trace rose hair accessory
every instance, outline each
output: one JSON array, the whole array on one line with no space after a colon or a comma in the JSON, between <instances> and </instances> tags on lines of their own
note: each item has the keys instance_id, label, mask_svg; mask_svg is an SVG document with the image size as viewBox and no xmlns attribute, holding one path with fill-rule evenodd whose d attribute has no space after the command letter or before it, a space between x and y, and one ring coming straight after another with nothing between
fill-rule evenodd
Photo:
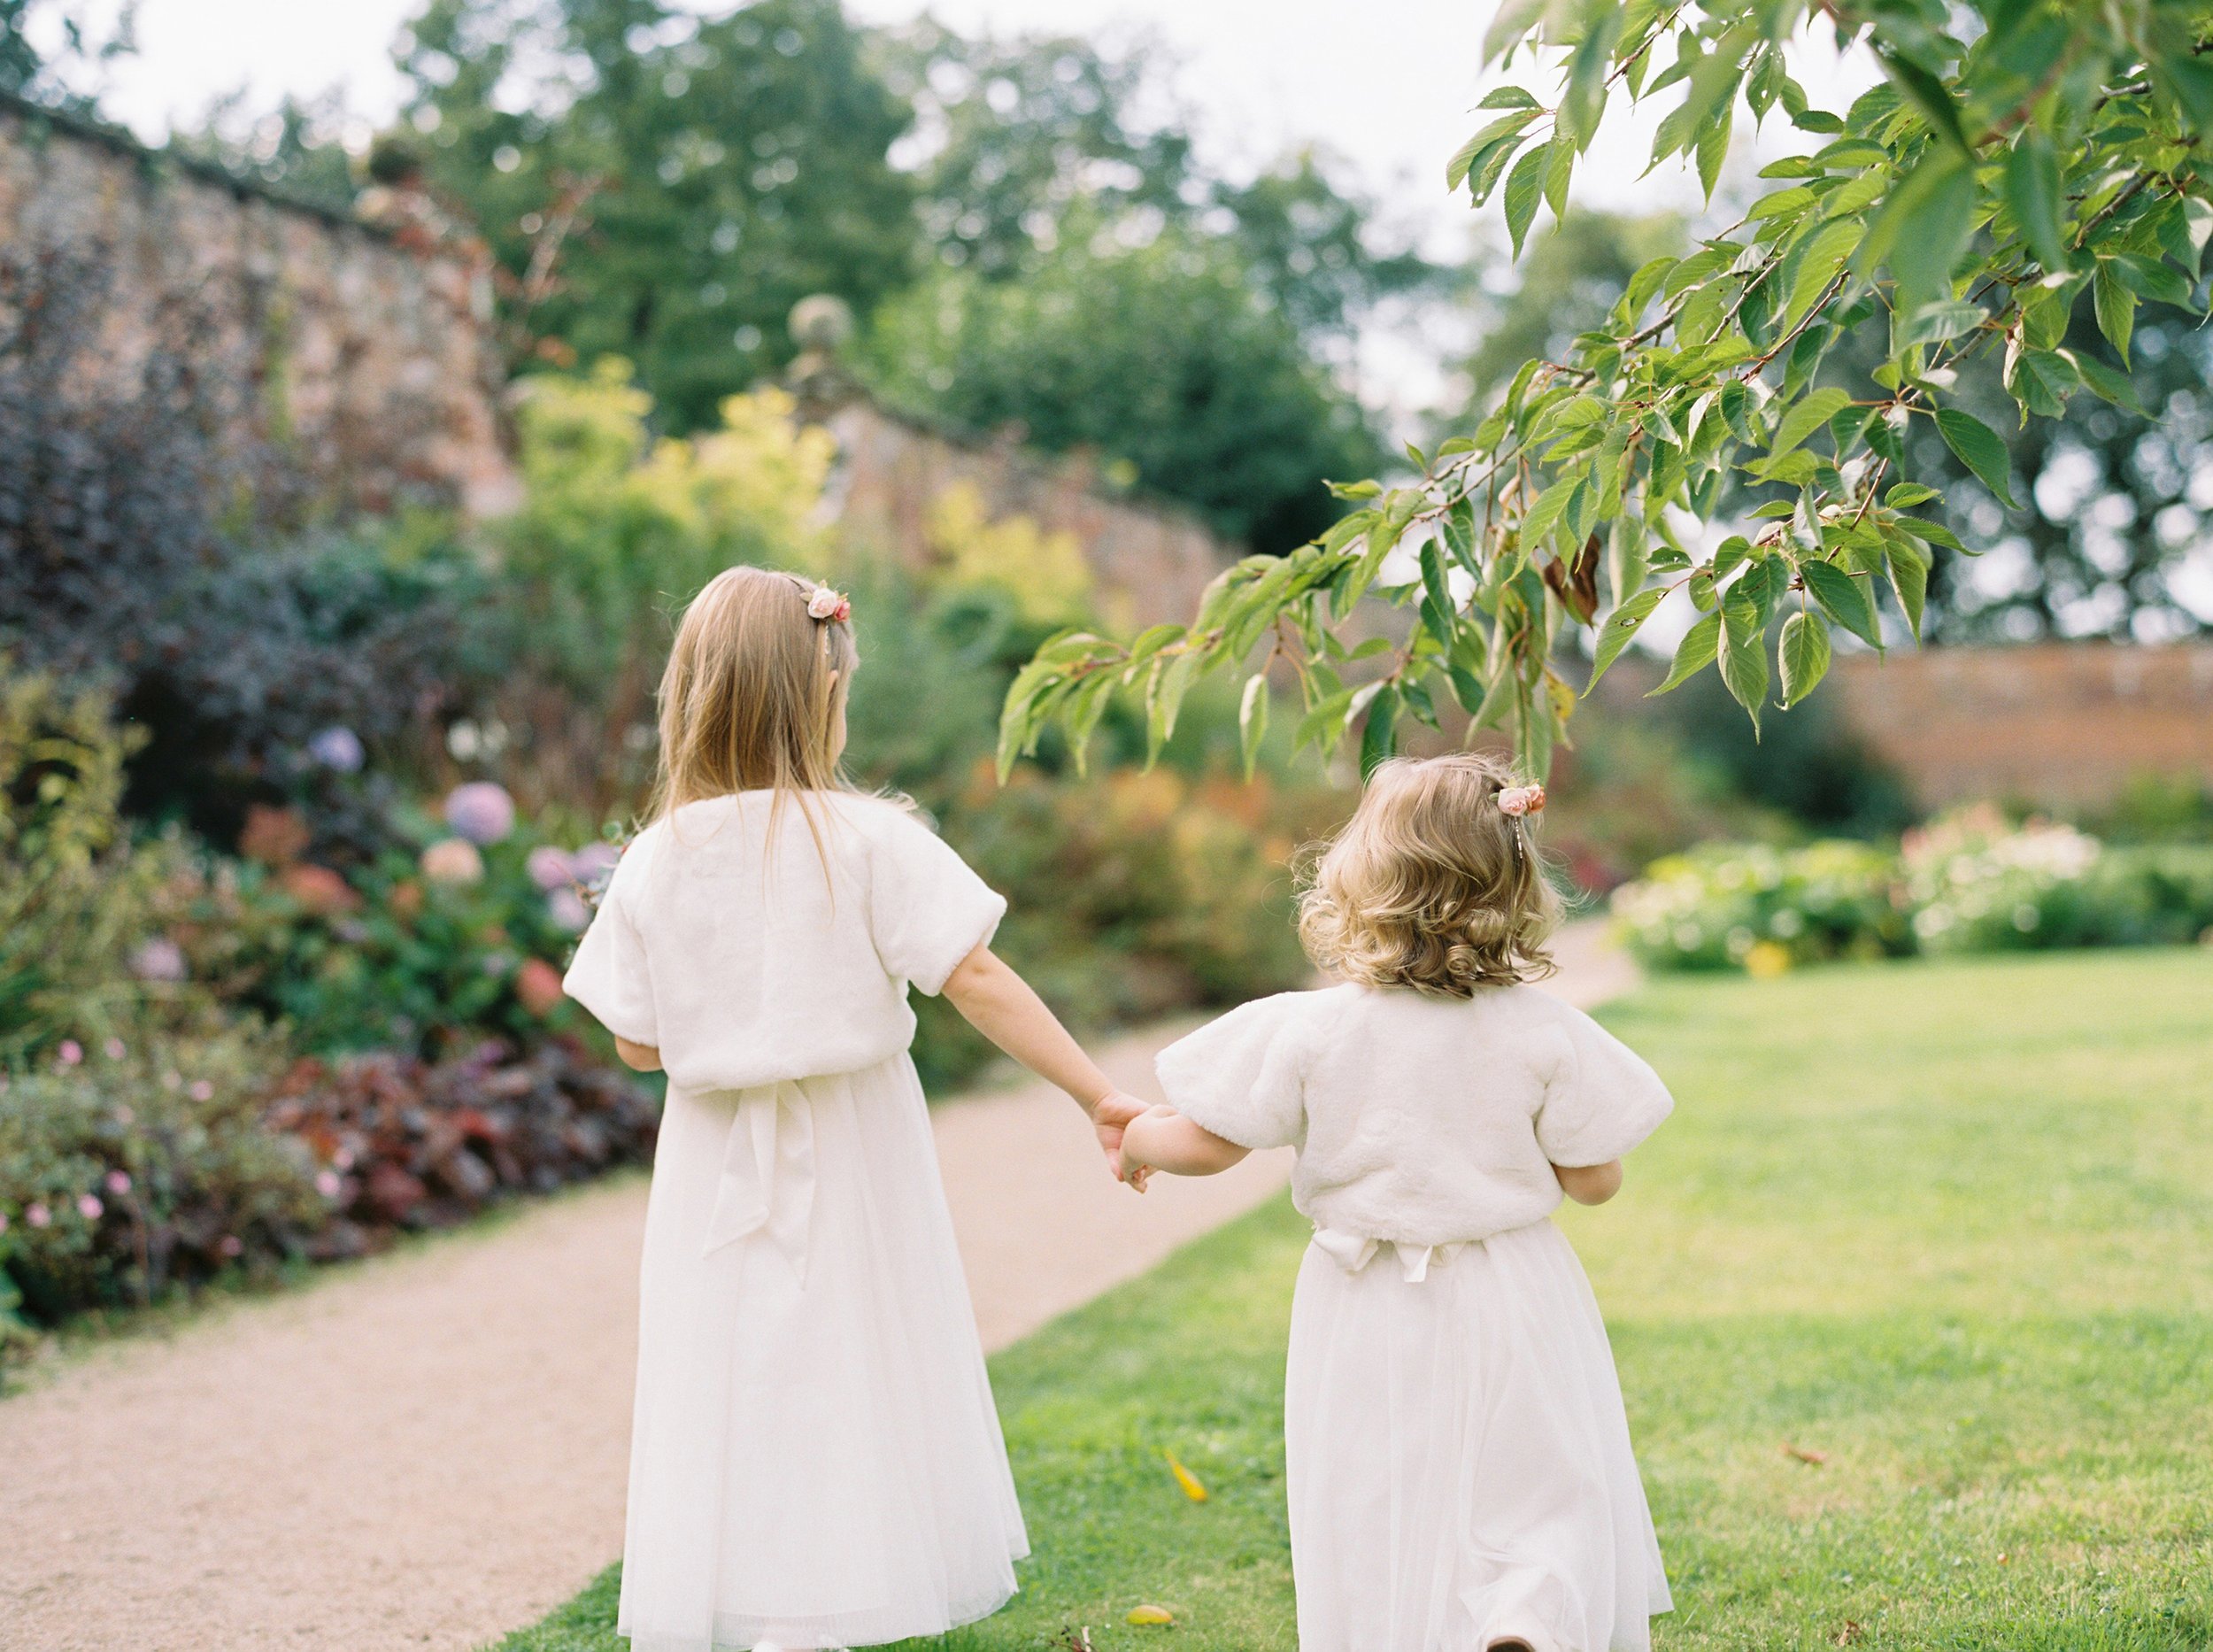
<instances>
[{"instance_id":1,"label":"rose hair accessory","mask_svg":"<svg viewBox=\"0 0 2213 1652\"><path fill-rule=\"evenodd\" d=\"M824 585L816 587L810 596L806 606L807 615L817 621L843 622L851 619L851 602L844 594Z\"/></svg>"},{"instance_id":2,"label":"rose hair accessory","mask_svg":"<svg viewBox=\"0 0 2213 1652\"><path fill-rule=\"evenodd\" d=\"M1546 803L1546 792L1542 784L1531 784L1500 788L1497 798L1498 807L1502 814L1517 819L1542 810Z\"/></svg>"}]
</instances>

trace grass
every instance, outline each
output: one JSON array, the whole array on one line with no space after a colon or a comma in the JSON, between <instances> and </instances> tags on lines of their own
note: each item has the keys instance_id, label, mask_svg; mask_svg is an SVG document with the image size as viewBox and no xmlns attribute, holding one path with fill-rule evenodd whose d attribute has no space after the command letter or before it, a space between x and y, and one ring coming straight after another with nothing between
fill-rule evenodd
<instances>
[{"instance_id":1,"label":"grass","mask_svg":"<svg viewBox=\"0 0 2213 1652\"><path fill-rule=\"evenodd\" d=\"M1773 982L1680 978L1654 984L1603 1017L1658 1064L1679 1095L1678 1115L1632 1162L1629 1189L1615 1205L1565 1217L1607 1311L1678 1607L1655 1633L1662 1649L1864 1648L1964 1652L2199 1652L2213 1645L2213 953L2083 953L1808 972ZM1280 1363L1302 1224L1280 1205L1230 1227L999 1357L993 1374L1037 1555L1006 1613L938 1642L949 1652L1092 1645L1102 1652L1164 1641L1191 1652L1292 1652L1292 1600L1281 1503ZM508 1640L501 1652L616 1652L613 1571L551 1618ZM1202 1505L1182 1495L1161 1459L1173 1449L1213 1492ZM1176 1611L1175 1631L1127 1627L1128 1609L1148 1601Z\"/></svg>"}]
</instances>

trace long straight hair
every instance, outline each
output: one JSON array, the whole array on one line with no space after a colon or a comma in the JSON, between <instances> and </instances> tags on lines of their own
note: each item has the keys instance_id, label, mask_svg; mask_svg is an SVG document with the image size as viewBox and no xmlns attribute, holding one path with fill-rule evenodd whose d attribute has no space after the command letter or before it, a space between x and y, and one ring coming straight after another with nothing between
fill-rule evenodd
<instances>
[{"instance_id":1,"label":"long straight hair","mask_svg":"<svg viewBox=\"0 0 2213 1652\"><path fill-rule=\"evenodd\" d=\"M797 797L827 871L828 863L815 799L818 793L855 790L841 769L837 730L859 657L850 620L816 620L807 611L818 583L798 575L740 565L718 575L696 597L682 615L659 691L659 765L647 820L661 820L692 802L760 789L772 792L768 841L789 799Z\"/></svg>"}]
</instances>

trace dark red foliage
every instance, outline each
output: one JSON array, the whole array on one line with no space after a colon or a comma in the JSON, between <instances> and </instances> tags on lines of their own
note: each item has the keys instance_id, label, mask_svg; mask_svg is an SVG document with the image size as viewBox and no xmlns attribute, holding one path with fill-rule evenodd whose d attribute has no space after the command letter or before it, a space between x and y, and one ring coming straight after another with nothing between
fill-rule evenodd
<instances>
[{"instance_id":1,"label":"dark red foliage","mask_svg":"<svg viewBox=\"0 0 2213 1652\"><path fill-rule=\"evenodd\" d=\"M266 1115L271 1128L303 1140L319 1167L339 1178L331 1225L309 1240L309 1254L320 1260L361 1254L394 1231L456 1225L506 1195L549 1192L620 1165L649 1162L659 1122L659 1106L636 1081L596 1062L574 1039L549 1039L525 1055L498 1042L486 1042L468 1054L436 1062L390 1053L297 1063L281 1084Z\"/></svg>"}]
</instances>

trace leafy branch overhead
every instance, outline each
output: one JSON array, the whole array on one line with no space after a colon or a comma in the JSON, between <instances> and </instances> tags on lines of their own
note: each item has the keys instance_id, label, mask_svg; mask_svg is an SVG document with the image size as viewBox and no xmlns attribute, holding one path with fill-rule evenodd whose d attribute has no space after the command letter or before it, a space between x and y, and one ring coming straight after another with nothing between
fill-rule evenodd
<instances>
[{"instance_id":1,"label":"leafy branch overhead","mask_svg":"<svg viewBox=\"0 0 2213 1652\"><path fill-rule=\"evenodd\" d=\"M1612 313L1554 360L1528 360L1477 428L1413 459L1416 481L1332 485L1353 507L1321 537L1284 556L1248 556L1217 579L1190 625L1160 625L1127 642L1077 632L1051 640L1013 686L1002 716L1002 768L1058 723L1079 751L1115 694L1141 696L1157 747L1194 680L1217 670L1244 670L1243 728L1248 762L1266 731L1271 672L1299 687L1299 743L1330 749L1357 734L1365 766L1392 752L1404 718L1438 725L1449 700L1477 728L1505 730L1532 771L1545 773L1579 694L1553 663L1566 632L1586 627L1594 683L1674 591L1696 606L1662 691L1711 666L1751 715L1804 699L1826 672L1839 627L1871 646L1918 629L1932 558L1964 547L1921 510L1935 491L1901 471L1910 421L1923 419L2001 504L2016 503L2005 440L1952 396L1970 359L1993 355L2022 417L2059 418L2083 394L2138 411L2128 356L2138 305L2149 301L2201 312L2200 263L2213 220L2204 136L2213 123L2213 10L2201 0L1761 0L1736 6L1667 0L1504 0L1485 44L1486 61L1532 66L1553 96L1501 84L1478 105L1486 120L1449 162L1446 182L1480 204L1500 194L1517 255L1541 203L1559 215L1609 102L1661 100L1654 165L1682 157L1712 194L1732 141L1770 119L1804 134L1803 150L1760 174L1770 185L1733 224L1638 269ZM1786 45L1819 29L1882 77L1840 113L1815 107L1790 71ZM1420 578L1387 593L1409 612L1392 628L1353 620L1393 551ZM1863 379L1824 365L1847 334L1886 328L1885 359ZM2069 348L2069 320L2086 302L2107 351ZM1708 548L1706 523L1738 527Z\"/></svg>"}]
</instances>

